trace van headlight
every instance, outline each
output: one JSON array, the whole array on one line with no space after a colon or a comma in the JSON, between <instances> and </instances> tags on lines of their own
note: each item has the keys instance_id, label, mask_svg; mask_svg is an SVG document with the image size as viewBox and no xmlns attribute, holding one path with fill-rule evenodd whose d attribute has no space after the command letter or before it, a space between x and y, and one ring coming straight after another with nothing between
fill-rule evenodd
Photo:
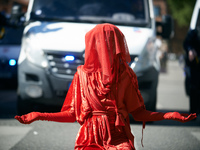
<instances>
[{"instance_id":1,"label":"van headlight","mask_svg":"<svg viewBox=\"0 0 200 150\"><path fill-rule=\"evenodd\" d=\"M48 66L48 62L42 49L40 46L40 42L37 39L35 35L31 34L28 35L22 39L22 46L19 59L18 64L20 63L26 58L31 62L36 65L40 67L44 67L44 68Z\"/></svg>"},{"instance_id":2,"label":"van headlight","mask_svg":"<svg viewBox=\"0 0 200 150\"><path fill-rule=\"evenodd\" d=\"M130 67L134 70L135 73L138 73L148 69L148 68L153 67L158 71L160 70L160 66L159 59L157 53L157 47L155 43L155 39L153 38L149 38L144 48L139 56L137 57L130 63Z\"/></svg>"}]
</instances>

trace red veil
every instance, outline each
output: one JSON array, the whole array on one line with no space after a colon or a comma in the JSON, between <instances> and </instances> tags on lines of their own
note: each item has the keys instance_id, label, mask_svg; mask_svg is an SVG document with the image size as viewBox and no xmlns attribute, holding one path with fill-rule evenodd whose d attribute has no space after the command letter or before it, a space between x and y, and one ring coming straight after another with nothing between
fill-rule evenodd
<instances>
[{"instance_id":1,"label":"red veil","mask_svg":"<svg viewBox=\"0 0 200 150\"><path fill-rule=\"evenodd\" d=\"M118 80L120 75L119 71L125 69L129 76L134 86L137 91L137 94L141 102L143 103L143 99L138 88L138 84L136 75L133 71L128 65L131 60L128 48L125 37L121 31L114 25L106 23L104 24L100 24L96 25L93 29L88 32L85 37L85 61L84 65L78 67L78 71L79 76L80 84L82 88L80 97L87 99L94 111L95 110L102 110L104 109L100 103L100 99L105 98L106 94L110 91L112 84L118 84ZM67 98L64 103L61 111L66 110L65 106L67 105L68 101ZM76 95L79 93L74 93L76 91L71 88L74 92L73 93ZM116 89L117 92L117 85ZM117 101L117 96L116 99Z\"/></svg>"},{"instance_id":2,"label":"red veil","mask_svg":"<svg viewBox=\"0 0 200 150\"><path fill-rule=\"evenodd\" d=\"M102 80L103 84L107 84L111 83L113 79L116 75L116 71L115 70L119 68L119 59L120 57L123 61L130 62L131 60L126 42L125 38L122 32L115 26L111 24L99 24L94 28L86 34L85 39L86 48L85 49L85 59L84 70L88 73L95 72L97 71L102 73Z\"/></svg>"},{"instance_id":3,"label":"red veil","mask_svg":"<svg viewBox=\"0 0 200 150\"><path fill-rule=\"evenodd\" d=\"M137 77L133 71L128 65L131 60L128 48L125 37L121 31L114 25L106 23L97 25L85 35L85 46L86 44L85 53L85 63L81 70L87 74L82 74L82 81L85 85L85 92L86 90L85 96L90 99L95 99L96 103L99 101L97 96L105 96L110 90L110 86L114 83L118 84L119 73L121 69L120 66L125 67L126 71L129 75L136 89L138 89ZM143 100L139 90L137 90L138 95L143 102Z\"/></svg>"}]
</instances>

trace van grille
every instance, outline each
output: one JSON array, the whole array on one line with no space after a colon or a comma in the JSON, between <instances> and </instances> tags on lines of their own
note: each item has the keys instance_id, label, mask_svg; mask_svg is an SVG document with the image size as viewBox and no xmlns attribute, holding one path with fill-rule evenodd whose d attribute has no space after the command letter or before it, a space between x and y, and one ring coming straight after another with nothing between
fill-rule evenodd
<instances>
[{"instance_id":1,"label":"van grille","mask_svg":"<svg viewBox=\"0 0 200 150\"><path fill-rule=\"evenodd\" d=\"M67 78L70 76L72 76L76 73L77 69L77 67L84 64L84 52L80 53L74 52L70 52L56 51L52 51L44 50L44 52L47 58L50 68L50 70L51 74L58 77ZM66 55L70 55L74 56L75 59L72 61L66 61L65 58Z\"/></svg>"}]
</instances>

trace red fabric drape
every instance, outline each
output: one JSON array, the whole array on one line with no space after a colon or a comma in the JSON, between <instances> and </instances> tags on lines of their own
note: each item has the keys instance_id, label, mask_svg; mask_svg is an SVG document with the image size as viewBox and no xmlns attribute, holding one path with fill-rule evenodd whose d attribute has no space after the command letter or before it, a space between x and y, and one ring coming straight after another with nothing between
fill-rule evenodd
<instances>
[{"instance_id":1,"label":"red fabric drape","mask_svg":"<svg viewBox=\"0 0 200 150\"><path fill-rule=\"evenodd\" d=\"M110 125L107 113L107 111L100 101L103 99L109 99L111 94L115 108L114 110L115 118L115 126L117 130L122 130L128 139L129 142L134 149L134 138L130 130L129 122L125 121L128 117L127 110L119 110L118 108L124 105L123 99L124 99L122 91L120 95L119 89L120 90L123 84L127 86L123 87L126 89L128 84L132 83L134 89L129 88L133 90L138 87L137 83L137 79L135 74L129 67L127 63L131 61L128 48L126 42L125 38L122 32L115 26L111 24L98 24L91 30L86 34L85 39L85 63L83 66L79 66L73 82L74 82L72 94L72 103L74 103L74 107L76 119L82 126L78 135L76 143L77 148L89 145L92 143L91 141L95 140L98 146L101 148L102 144L99 144L99 139L103 140L103 145L106 149L113 146L110 143L112 139L110 129L109 127ZM83 138L81 134L86 134L82 132L87 132L86 122L95 126L102 129L103 139L97 137L99 132L93 131L93 133L90 129L91 135ZM135 103L132 109L137 107L144 106L143 99L137 99L140 101ZM68 101L67 103L68 98L67 98L63 105L62 111L66 111ZM128 80L122 83L122 74L128 75ZM102 112L96 117L93 116L94 112ZM126 99L129 102L135 95L134 96ZM103 126L98 125L100 124L104 125L104 129ZM90 138L89 144L87 143ZM135 96L137 97L140 93ZM129 92L136 94L134 92ZM98 120L93 120L95 118Z\"/></svg>"}]
</instances>

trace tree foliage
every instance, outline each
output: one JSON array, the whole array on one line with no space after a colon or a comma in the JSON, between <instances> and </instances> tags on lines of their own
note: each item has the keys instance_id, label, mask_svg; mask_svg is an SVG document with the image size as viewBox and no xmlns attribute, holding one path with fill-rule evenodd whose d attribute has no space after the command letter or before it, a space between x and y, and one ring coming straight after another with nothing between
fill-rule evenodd
<instances>
[{"instance_id":1,"label":"tree foliage","mask_svg":"<svg viewBox=\"0 0 200 150\"><path fill-rule=\"evenodd\" d=\"M172 16L177 23L180 27L188 26L190 23L191 18L194 7L196 0L168 0L166 1L170 12Z\"/></svg>"}]
</instances>

